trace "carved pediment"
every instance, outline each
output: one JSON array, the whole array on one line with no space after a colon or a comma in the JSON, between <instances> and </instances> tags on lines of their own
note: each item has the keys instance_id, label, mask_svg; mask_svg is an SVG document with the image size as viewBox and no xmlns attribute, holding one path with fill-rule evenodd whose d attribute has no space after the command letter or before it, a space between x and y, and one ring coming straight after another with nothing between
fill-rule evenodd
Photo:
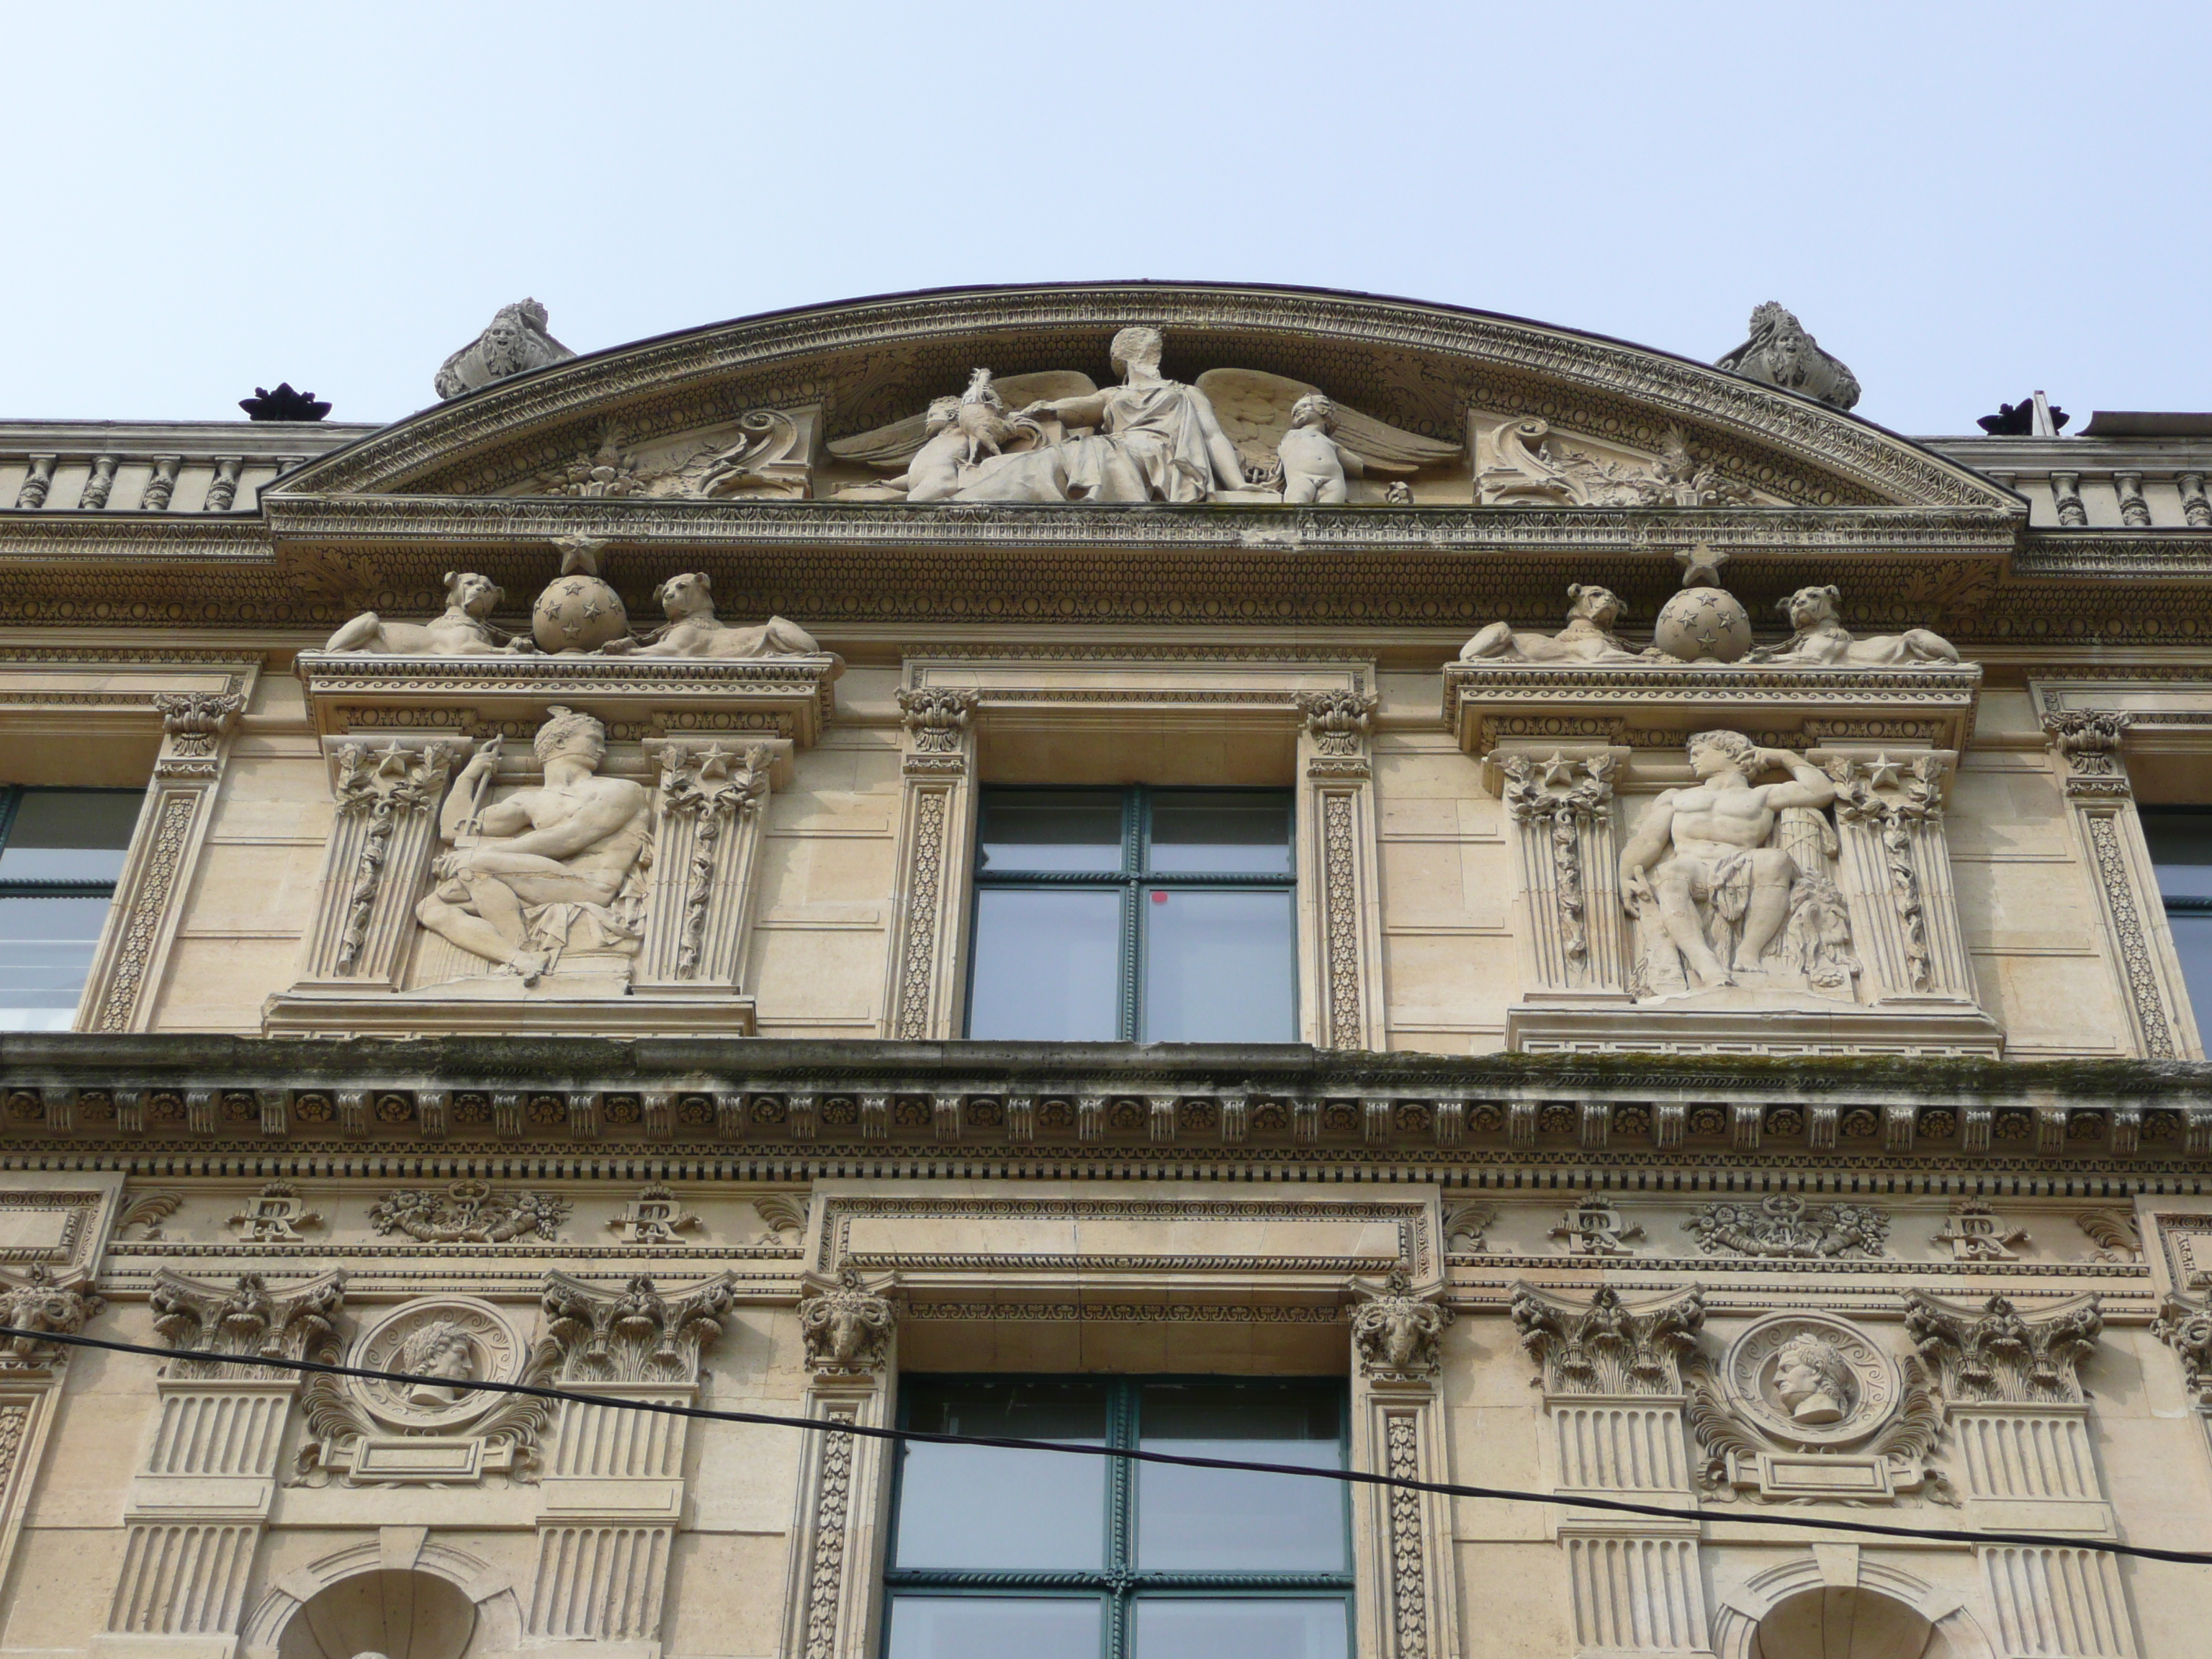
<instances>
[{"instance_id":1,"label":"carved pediment","mask_svg":"<svg viewBox=\"0 0 2212 1659\"><path fill-rule=\"evenodd\" d=\"M1704 468L1716 499L1829 507L1901 505L2012 511L2017 501L1969 471L1847 415L1723 370L1608 340L1453 307L1258 287L1115 283L981 289L894 297L742 319L586 356L483 386L305 466L285 479L281 496L571 494L719 500L830 494L828 486L877 477L848 441L922 420L934 401L961 397L987 365L1010 412L1124 381L1111 342L1133 325L1165 335L1164 378L1209 392L1236 453L1262 473L1288 386L1317 390L1337 405L1336 441L1374 466L1368 485L1412 471L1456 471L1467 502L1476 471L1502 465L1482 428L1526 418L1548 423L1555 462L1592 505L1622 505L1671 453L1691 460L1680 490ZM811 466L811 489L793 489Z\"/></svg>"}]
</instances>

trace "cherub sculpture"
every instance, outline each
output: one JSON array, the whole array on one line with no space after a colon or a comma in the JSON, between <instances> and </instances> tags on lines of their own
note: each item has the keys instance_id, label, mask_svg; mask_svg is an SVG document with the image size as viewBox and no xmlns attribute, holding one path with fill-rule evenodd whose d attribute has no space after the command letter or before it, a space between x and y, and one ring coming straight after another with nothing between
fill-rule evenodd
<instances>
[{"instance_id":1,"label":"cherub sculpture","mask_svg":"<svg viewBox=\"0 0 2212 1659\"><path fill-rule=\"evenodd\" d=\"M504 599L503 591L486 576L471 572L446 572L443 580L447 601L446 611L429 623L386 622L374 611L362 613L336 630L324 648L333 653L430 656L460 656L531 653L537 647L526 635L513 635L491 625L487 619Z\"/></svg>"},{"instance_id":2,"label":"cherub sculpture","mask_svg":"<svg viewBox=\"0 0 2212 1659\"><path fill-rule=\"evenodd\" d=\"M1892 666L1907 663L1956 664L1961 659L1955 646L1926 629L1910 629L1900 634L1858 638L1844 628L1836 614L1840 589L1834 586L1802 587L1776 605L1795 629L1790 641L1754 649L1748 654L1751 661L1826 666Z\"/></svg>"},{"instance_id":3,"label":"cherub sculpture","mask_svg":"<svg viewBox=\"0 0 2212 1659\"><path fill-rule=\"evenodd\" d=\"M1330 435L1335 413L1332 401L1326 395L1315 392L1299 398L1292 405L1290 428L1278 441L1277 450L1283 471L1283 500L1289 504L1339 504L1347 500L1347 477L1364 477L1366 465L1358 452L1340 444Z\"/></svg>"},{"instance_id":4,"label":"cherub sculpture","mask_svg":"<svg viewBox=\"0 0 2212 1659\"><path fill-rule=\"evenodd\" d=\"M575 354L546 332L550 319L546 307L532 298L501 307L490 323L477 338L447 358L434 379L439 398L451 400L499 380L573 358Z\"/></svg>"},{"instance_id":5,"label":"cherub sculpture","mask_svg":"<svg viewBox=\"0 0 2212 1659\"><path fill-rule=\"evenodd\" d=\"M1606 587L1577 584L1567 588L1571 604L1565 629L1555 635L1516 630L1503 621L1488 623L1467 643L1460 654L1462 660L1492 659L1536 662L1601 662L1637 660L1640 654L1625 646L1612 629L1627 609L1624 602Z\"/></svg>"},{"instance_id":6,"label":"cherub sculpture","mask_svg":"<svg viewBox=\"0 0 2212 1659\"><path fill-rule=\"evenodd\" d=\"M749 627L722 624L716 617L709 576L702 571L672 576L656 586L653 596L669 619L641 642L627 635L602 647L607 654L628 653L643 656L744 659L817 653L821 648L811 635L781 617L771 617L766 623Z\"/></svg>"}]
</instances>

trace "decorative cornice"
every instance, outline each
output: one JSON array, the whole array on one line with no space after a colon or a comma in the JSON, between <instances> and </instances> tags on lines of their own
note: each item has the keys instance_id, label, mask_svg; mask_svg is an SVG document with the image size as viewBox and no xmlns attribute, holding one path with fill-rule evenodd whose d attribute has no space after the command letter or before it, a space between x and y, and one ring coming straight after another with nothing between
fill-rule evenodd
<instances>
[{"instance_id":1,"label":"decorative cornice","mask_svg":"<svg viewBox=\"0 0 2212 1659\"><path fill-rule=\"evenodd\" d=\"M403 422L301 469L285 481L290 493L412 490L501 468L526 477L531 437L552 436L536 448L572 452L584 426L615 416L650 428L656 393L703 405L751 406L773 387L810 389L831 402L833 428L874 417L885 398L926 396L957 355L988 347L1007 370L1097 359L1117 327L1143 322L1168 330L1176 367L1188 373L1215 359L1311 374L1322 348L1334 347L1331 392L1375 404L1377 414L1430 427L1458 420L1471 397L1508 408L1565 392L1624 403L1689 427L1727 451L1751 443L1804 469L1811 495L2019 511L2018 499L1946 458L1813 401L1651 349L1491 314L1404 301L1260 286L1140 283L1018 287L934 292L848 302L734 321L592 355L505 380ZM1380 359L1407 358L1397 397L1383 395Z\"/></svg>"}]
</instances>

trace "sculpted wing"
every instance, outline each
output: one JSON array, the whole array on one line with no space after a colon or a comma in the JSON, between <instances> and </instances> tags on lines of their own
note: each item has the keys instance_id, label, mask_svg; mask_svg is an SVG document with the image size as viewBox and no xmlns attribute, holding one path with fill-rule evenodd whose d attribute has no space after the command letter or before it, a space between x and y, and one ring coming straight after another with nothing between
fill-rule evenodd
<instances>
[{"instance_id":1,"label":"sculpted wing","mask_svg":"<svg viewBox=\"0 0 2212 1659\"><path fill-rule=\"evenodd\" d=\"M826 447L837 458L887 470L902 468L919 452L928 437L926 410L870 431L830 441ZM1097 390L1091 377L1078 371L1044 371L994 379L993 385L1008 410L1018 410L1032 402L1087 396Z\"/></svg>"},{"instance_id":2,"label":"sculpted wing","mask_svg":"<svg viewBox=\"0 0 2212 1659\"><path fill-rule=\"evenodd\" d=\"M857 435L830 441L826 447L838 458L883 468L902 468L921 447L927 436L926 411Z\"/></svg>"},{"instance_id":3,"label":"sculpted wing","mask_svg":"<svg viewBox=\"0 0 2212 1659\"><path fill-rule=\"evenodd\" d=\"M1291 410L1299 398L1322 389L1288 377L1251 369L1220 368L1202 374L1194 383L1212 404L1225 432L1242 452L1271 454L1290 426ZM1459 455L1462 446L1422 437L1364 415L1340 402L1335 403L1332 435L1374 468L1385 472L1412 472L1447 461Z\"/></svg>"}]
</instances>

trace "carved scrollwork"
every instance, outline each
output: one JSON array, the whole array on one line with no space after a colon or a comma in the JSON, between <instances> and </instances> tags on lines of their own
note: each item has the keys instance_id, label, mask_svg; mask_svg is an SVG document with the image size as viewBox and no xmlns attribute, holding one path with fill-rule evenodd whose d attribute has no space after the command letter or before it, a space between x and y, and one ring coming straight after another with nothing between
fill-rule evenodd
<instances>
[{"instance_id":1,"label":"carved scrollwork","mask_svg":"<svg viewBox=\"0 0 2212 1659\"><path fill-rule=\"evenodd\" d=\"M1674 1297L1632 1307L1611 1286L1600 1286L1588 1304L1579 1305L1522 1283L1513 1287L1510 1311L1523 1348L1542 1365L1545 1390L1554 1395L1680 1395L1684 1389L1684 1364L1694 1355L1705 1311L1701 1291L1694 1286Z\"/></svg>"},{"instance_id":2,"label":"carved scrollwork","mask_svg":"<svg viewBox=\"0 0 2212 1659\"><path fill-rule=\"evenodd\" d=\"M495 1192L483 1182L464 1179L442 1190L403 1189L391 1194L371 1206L368 1218L379 1234L398 1232L422 1243L502 1243L527 1237L551 1242L573 1206L567 1199L531 1191Z\"/></svg>"},{"instance_id":3,"label":"carved scrollwork","mask_svg":"<svg viewBox=\"0 0 2212 1659\"><path fill-rule=\"evenodd\" d=\"M1754 1202L1715 1201L1700 1205L1682 1225L1697 1235L1700 1249L1708 1254L1731 1254L1765 1259L1812 1260L1883 1255L1889 1224L1888 1213L1875 1206L1846 1203L1808 1204L1796 1194L1777 1194Z\"/></svg>"},{"instance_id":4,"label":"carved scrollwork","mask_svg":"<svg viewBox=\"0 0 2212 1659\"><path fill-rule=\"evenodd\" d=\"M808 1276L810 1292L799 1305L799 1324L808 1364L817 1374L866 1375L882 1371L896 1318L891 1301L863 1280L857 1271L848 1267L832 1281Z\"/></svg>"},{"instance_id":5,"label":"carved scrollwork","mask_svg":"<svg viewBox=\"0 0 2212 1659\"><path fill-rule=\"evenodd\" d=\"M663 1297L649 1277L633 1277L619 1293L597 1289L558 1273L549 1273L542 1299L547 1337L557 1346L561 1382L696 1382L702 1352L720 1336L735 1305L732 1276L726 1273L674 1297Z\"/></svg>"},{"instance_id":6,"label":"carved scrollwork","mask_svg":"<svg viewBox=\"0 0 2212 1659\"><path fill-rule=\"evenodd\" d=\"M194 1280L163 1269L148 1297L155 1330L172 1350L198 1350L236 1358L172 1360L165 1375L175 1377L283 1381L281 1374L248 1362L254 1357L337 1362L340 1350L335 1322L343 1302L344 1273L337 1269L283 1291L272 1291L261 1274L248 1273L228 1286Z\"/></svg>"},{"instance_id":7,"label":"carved scrollwork","mask_svg":"<svg viewBox=\"0 0 2212 1659\"><path fill-rule=\"evenodd\" d=\"M1352 1333L1363 1374L1371 1379L1407 1382L1435 1376L1439 1368L1441 1336L1453 1319L1452 1310L1440 1304L1442 1284L1419 1294L1413 1291L1408 1272L1402 1264L1394 1267L1381 1285L1355 1279L1352 1292L1361 1300L1352 1314Z\"/></svg>"},{"instance_id":8,"label":"carved scrollwork","mask_svg":"<svg viewBox=\"0 0 2212 1659\"><path fill-rule=\"evenodd\" d=\"M1960 1403L2083 1403L2079 1367L2095 1353L2103 1323L2098 1297L2087 1294L2028 1316L2004 1297L1990 1297L1978 1310L1914 1291L1905 1295L1905 1327L1923 1359L1939 1373L1944 1395Z\"/></svg>"},{"instance_id":9,"label":"carved scrollwork","mask_svg":"<svg viewBox=\"0 0 2212 1659\"><path fill-rule=\"evenodd\" d=\"M0 1340L0 1376L46 1375L64 1366L71 1351L67 1344L41 1340L38 1334L74 1335L106 1307L105 1300L89 1289L91 1276L84 1272L61 1278L45 1264L38 1262L20 1279L0 1273L0 1323L20 1334Z\"/></svg>"}]
</instances>

